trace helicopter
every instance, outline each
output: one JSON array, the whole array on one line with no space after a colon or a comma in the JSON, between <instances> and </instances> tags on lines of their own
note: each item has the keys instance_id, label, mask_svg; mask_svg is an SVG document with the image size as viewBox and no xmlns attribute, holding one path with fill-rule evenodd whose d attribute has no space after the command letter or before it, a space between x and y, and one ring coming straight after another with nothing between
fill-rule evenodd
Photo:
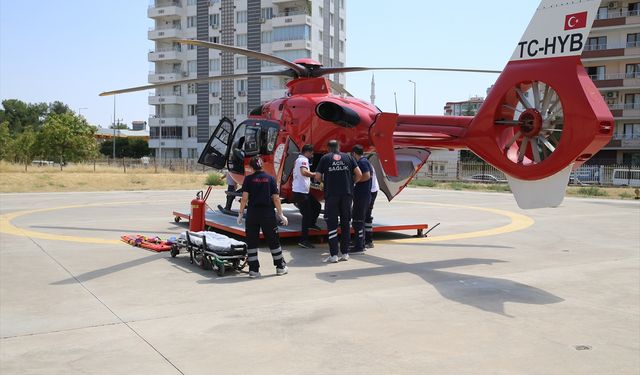
<instances>
[{"instance_id":1,"label":"helicopter","mask_svg":"<svg viewBox=\"0 0 640 375\"><path fill-rule=\"evenodd\" d=\"M313 166L326 151L328 140L337 139L344 151L361 144L374 169L381 190L390 201L404 189L436 149L469 150L504 173L518 205L524 209L558 206L562 202L571 171L585 162L609 142L615 129L613 117L600 93L583 67L580 57L600 4L599 0L568 2L561 0L542 0L512 56L502 71L472 69L414 68L327 67L309 57L291 62L271 55L232 46L196 40L176 40L180 43L241 55L283 66L284 70L197 78L105 92L100 96L152 89L178 84L261 76L288 77L286 96L267 102L252 110L246 120L237 125L229 118L222 118L200 155L198 163L217 169L227 169L234 180L241 185L245 175L250 174L249 159L257 154L263 158L265 171L277 178L283 203L293 203L292 179L294 162L304 144L312 144L314 148ZM451 71L477 73L501 73L475 116L412 115L384 112L370 103L353 97L341 86L330 81L326 75L373 70ZM322 201L322 190L312 188L312 194Z\"/></svg>"}]
</instances>

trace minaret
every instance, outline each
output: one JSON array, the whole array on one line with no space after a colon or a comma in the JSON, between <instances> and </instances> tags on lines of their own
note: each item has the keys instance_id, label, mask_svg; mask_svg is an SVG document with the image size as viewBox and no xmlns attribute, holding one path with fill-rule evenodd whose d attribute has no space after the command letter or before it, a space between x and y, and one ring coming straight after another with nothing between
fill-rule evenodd
<instances>
[{"instance_id":1,"label":"minaret","mask_svg":"<svg viewBox=\"0 0 640 375\"><path fill-rule=\"evenodd\" d=\"M371 104L375 105L375 85L374 74L372 74L371 89L371 93L370 100Z\"/></svg>"}]
</instances>

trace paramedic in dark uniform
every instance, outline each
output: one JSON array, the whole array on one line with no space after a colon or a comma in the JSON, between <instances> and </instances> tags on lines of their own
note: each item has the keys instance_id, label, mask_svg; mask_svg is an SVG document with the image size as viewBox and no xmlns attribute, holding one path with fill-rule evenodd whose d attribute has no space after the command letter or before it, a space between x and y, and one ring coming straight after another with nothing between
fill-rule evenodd
<instances>
[{"instance_id":1,"label":"paramedic in dark uniform","mask_svg":"<svg viewBox=\"0 0 640 375\"><path fill-rule=\"evenodd\" d=\"M328 152L320 160L316 172L316 180L324 182L325 213L330 251L330 256L323 261L332 263L349 260L349 253L351 208L354 182L359 182L362 174L355 161L350 155L340 152L338 141L332 139L328 144ZM340 220L341 233L338 237L338 216ZM343 255L338 259L338 249Z\"/></svg>"},{"instance_id":2,"label":"paramedic in dark uniform","mask_svg":"<svg viewBox=\"0 0 640 375\"><path fill-rule=\"evenodd\" d=\"M247 207L246 222L245 226L247 246L247 252L249 267L249 277L255 278L260 276L258 256L259 234L262 231L270 249L277 276L288 274L288 269L282 255L282 249L280 245L278 229L278 220L284 225L288 225L288 220L283 214L278 190L275 178L262 171L263 163L259 156L255 156L248 162L254 173L245 177L243 184L243 193L237 223L242 226L244 208ZM277 211L277 221L274 206Z\"/></svg>"},{"instance_id":3,"label":"paramedic in dark uniform","mask_svg":"<svg viewBox=\"0 0 640 375\"><path fill-rule=\"evenodd\" d=\"M313 244L310 243L308 233L310 228L319 229L315 224L321 209L320 203L310 194L310 187L311 177L315 177L315 174L310 171L310 160L313 156L313 147L309 144L305 144L302 149L300 154L295 162L293 173L293 180L292 189L294 193L294 201L302 214L301 233L300 239L298 245L304 248L314 248Z\"/></svg>"},{"instance_id":4,"label":"paramedic in dark uniform","mask_svg":"<svg viewBox=\"0 0 640 375\"><path fill-rule=\"evenodd\" d=\"M379 184L375 172L375 170L372 166L371 171L371 198L370 203L365 216L365 249L372 248L374 247L373 240L373 221L372 212L374 205L379 189Z\"/></svg>"},{"instance_id":5,"label":"paramedic in dark uniform","mask_svg":"<svg viewBox=\"0 0 640 375\"><path fill-rule=\"evenodd\" d=\"M352 149L352 156L356 161L358 166L361 171L362 175L361 179L354 186L352 213L352 224L355 235L354 247L349 251L352 255L364 253L365 237L365 231L364 226L366 213L370 203L371 197L371 165L368 160L364 157L363 147L360 145L355 145Z\"/></svg>"}]
</instances>

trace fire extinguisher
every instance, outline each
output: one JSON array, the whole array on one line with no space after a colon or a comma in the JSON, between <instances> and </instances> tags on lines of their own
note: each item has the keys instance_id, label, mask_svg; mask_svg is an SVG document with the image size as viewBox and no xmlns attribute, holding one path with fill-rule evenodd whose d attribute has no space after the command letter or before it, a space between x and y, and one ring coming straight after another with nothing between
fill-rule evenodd
<instances>
[{"instance_id":1,"label":"fire extinguisher","mask_svg":"<svg viewBox=\"0 0 640 375\"><path fill-rule=\"evenodd\" d=\"M195 199L191 200L191 212L189 224L189 230L195 232L204 231L205 227L205 218L206 206L205 201L203 198L203 192L199 191L196 195Z\"/></svg>"}]
</instances>

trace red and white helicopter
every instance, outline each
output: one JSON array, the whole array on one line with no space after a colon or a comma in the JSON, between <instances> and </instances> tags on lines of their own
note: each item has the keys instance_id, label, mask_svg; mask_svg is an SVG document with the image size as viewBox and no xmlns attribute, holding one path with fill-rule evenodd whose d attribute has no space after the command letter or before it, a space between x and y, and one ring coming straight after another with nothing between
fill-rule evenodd
<instances>
[{"instance_id":1,"label":"red and white helicopter","mask_svg":"<svg viewBox=\"0 0 640 375\"><path fill-rule=\"evenodd\" d=\"M247 120L237 125L227 118L222 119L200 156L199 163L219 169L227 168L240 185L249 168L248 161L253 155L262 155L267 172L277 177L283 202L293 202L292 181L293 164L303 144L313 144L317 159L325 153L328 140L337 139L345 151L360 143L373 165L382 190L390 201L402 190L424 164L433 149L468 149L505 173L520 208L555 207L562 202L571 170L581 165L610 141L615 127L612 114L581 63L581 54L601 0L542 0L525 33L476 116L449 116L407 115L383 112L368 102L341 94L332 94L332 84L325 75L370 70L417 70L491 72L484 70L425 68L324 67L313 59L301 59L291 62L262 53L225 45L193 40L178 40L182 43L238 54L284 66L282 71L239 74L192 79L106 92L102 96L182 84L260 76L290 76L285 97L268 102L252 110ZM316 189L313 194L322 200L322 192Z\"/></svg>"}]
</instances>

